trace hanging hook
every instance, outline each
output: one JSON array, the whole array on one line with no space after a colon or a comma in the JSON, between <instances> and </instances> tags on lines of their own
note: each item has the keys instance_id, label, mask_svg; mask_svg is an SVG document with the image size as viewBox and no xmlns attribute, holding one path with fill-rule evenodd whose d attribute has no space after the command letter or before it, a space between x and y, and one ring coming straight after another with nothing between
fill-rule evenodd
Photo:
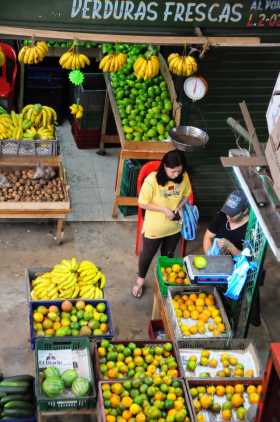
<instances>
[{"instance_id":1,"label":"hanging hook","mask_svg":"<svg viewBox=\"0 0 280 422\"><path fill-rule=\"evenodd\" d=\"M200 59L204 58L206 51L210 49L210 43L208 39L209 38L207 38L205 43L204 43L201 51L199 57Z\"/></svg>"}]
</instances>

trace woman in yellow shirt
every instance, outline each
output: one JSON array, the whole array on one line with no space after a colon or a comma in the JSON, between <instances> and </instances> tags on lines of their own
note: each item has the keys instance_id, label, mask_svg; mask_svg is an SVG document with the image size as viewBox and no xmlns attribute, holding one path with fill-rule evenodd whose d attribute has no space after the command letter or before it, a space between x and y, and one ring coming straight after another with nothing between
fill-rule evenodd
<instances>
[{"instance_id":1,"label":"woman in yellow shirt","mask_svg":"<svg viewBox=\"0 0 280 422\"><path fill-rule=\"evenodd\" d=\"M190 182L186 170L186 161L183 153L177 150L173 150L164 155L159 168L157 172L153 172L146 177L139 194L138 202L138 206L145 210L145 215L142 233L143 234L142 249L139 259L139 264L138 277L131 293L139 299L142 295L145 278L148 271L150 264L160 246L161 248L161 255L171 257L173 256L178 242L180 238L181 226L179 220L178 212L185 204L191 192Z\"/></svg>"}]
</instances>

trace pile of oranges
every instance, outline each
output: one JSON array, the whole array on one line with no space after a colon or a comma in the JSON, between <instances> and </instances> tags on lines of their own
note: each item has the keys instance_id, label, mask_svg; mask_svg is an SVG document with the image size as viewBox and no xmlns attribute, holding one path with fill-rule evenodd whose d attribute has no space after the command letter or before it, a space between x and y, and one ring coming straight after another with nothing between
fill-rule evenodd
<instances>
[{"instance_id":1,"label":"pile of oranges","mask_svg":"<svg viewBox=\"0 0 280 422\"><path fill-rule=\"evenodd\" d=\"M189 293L191 294L175 295L172 300L173 307L177 318L179 322L179 326L183 335L187 337L196 335L197 334L206 335L210 334L215 337L220 335L225 332L225 328L220 311L215 304L215 299L213 294L199 293Z\"/></svg>"},{"instance_id":2,"label":"pile of oranges","mask_svg":"<svg viewBox=\"0 0 280 422\"><path fill-rule=\"evenodd\" d=\"M196 413L198 422L206 422L205 412L210 412L220 416L222 421L231 421L233 416L235 416L235 420L239 420L241 421L246 420L247 408L252 404L258 404L262 390L262 385L250 385L246 387L242 384L237 384L235 385L222 385L196 386L192 387L190 391L193 402L193 406Z\"/></svg>"},{"instance_id":3,"label":"pile of oranges","mask_svg":"<svg viewBox=\"0 0 280 422\"><path fill-rule=\"evenodd\" d=\"M189 414L184 396L184 391L182 387L182 381L174 380L167 376L163 377L158 376L153 378L136 379L113 383L103 383L101 384L106 422L124 422L128 421L139 422L151 421L168 422L190 422Z\"/></svg>"},{"instance_id":4,"label":"pile of oranges","mask_svg":"<svg viewBox=\"0 0 280 422\"><path fill-rule=\"evenodd\" d=\"M162 278L166 283L173 284L190 284L190 280L188 276L185 271L183 266L179 264L173 264L172 266L162 267L160 268L162 276Z\"/></svg>"},{"instance_id":5,"label":"pile of oranges","mask_svg":"<svg viewBox=\"0 0 280 422\"><path fill-rule=\"evenodd\" d=\"M179 377L178 365L175 356L172 354L173 350L173 346L170 342L155 344L144 344L143 346L137 345L133 342L129 342L128 344L114 343L104 339L99 345L97 350L98 354L101 374L103 379L139 378L144 376L153 377L154 375L167 376L174 378Z\"/></svg>"}]
</instances>

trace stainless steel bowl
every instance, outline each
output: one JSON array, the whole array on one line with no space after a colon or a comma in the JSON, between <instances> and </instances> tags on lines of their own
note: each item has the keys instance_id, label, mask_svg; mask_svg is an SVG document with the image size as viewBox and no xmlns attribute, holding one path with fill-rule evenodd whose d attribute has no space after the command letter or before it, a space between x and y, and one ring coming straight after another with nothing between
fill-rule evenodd
<instances>
[{"instance_id":1,"label":"stainless steel bowl","mask_svg":"<svg viewBox=\"0 0 280 422\"><path fill-rule=\"evenodd\" d=\"M204 130L191 126L179 126L173 128L168 132L174 145L177 149L183 151L191 151L198 147L204 147L207 143L209 139L208 134Z\"/></svg>"}]
</instances>

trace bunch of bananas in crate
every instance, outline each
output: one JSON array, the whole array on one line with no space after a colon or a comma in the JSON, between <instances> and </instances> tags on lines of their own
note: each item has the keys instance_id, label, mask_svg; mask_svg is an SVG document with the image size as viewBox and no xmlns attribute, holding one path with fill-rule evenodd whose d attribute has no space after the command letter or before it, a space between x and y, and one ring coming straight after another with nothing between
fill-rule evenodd
<instances>
[{"instance_id":1,"label":"bunch of bananas in crate","mask_svg":"<svg viewBox=\"0 0 280 422\"><path fill-rule=\"evenodd\" d=\"M10 114L6 113L0 114L0 140L9 139L31 141L35 139L46 140L55 140L55 125L57 117L55 110L50 107L37 104L31 104L24 107L20 113L16 113L12 110Z\"/></svg>"},{"instance_id":2,"label":"bunch of bananas in crate","mask_svg":"<svg viewBox=\"0 0 280 422\"><path fill-rule=\"evenodd\" d=\"M59 62L62 68L70 70L74 70L84 68L85 66L90 65L90 59L84 54L79 54L77 44L78 43L74 42L69 50L67 51L60 57Z\"/></svg>"},{"instance_id":3,"label":"bunch of bananas in crate","mask_svg":"<svg viewBox=\"0 0 280 422\"><path fill-rule=\"evenodd\" d=\"M105 275L101 272L93 262L85 260L79 263L74 256L71 260L64 259L58 264L53 267L52 271L38 275L32 282L32 287L31 294L32 300L46 300L79 298L96 299L103 299L103 290L106 283Z\"/></svg>"},{"instance_id":4,"label":"bunch of bananas in crate","mask_svg":"<svg viewBox=\"0 0 280 422\"><path fill-rule=\"evenodd\" d=\"M19 62L23 64L36 64L43 61L44 57L47 55L48 51L48 46L46 42L42 41L37 41L36 43L32 43L32 45L24 46L23 46L19 52L18 57Z\"/></svg>"},{"instance_id":5,"label":"bunch of bananas in crate","mask_svg":"<svg viewBox=\"0 0 280 422\"><path fill-rule=\"evenodd\" d=\"M142 79L147 80L151 79L158 75L160 70L160 65L158 57L156 55L152 55L148 58L143 57L145 56L139 56L141 57L137 58L134 64L134 72L138 80Z\"/></svg>"}]
</instances>

